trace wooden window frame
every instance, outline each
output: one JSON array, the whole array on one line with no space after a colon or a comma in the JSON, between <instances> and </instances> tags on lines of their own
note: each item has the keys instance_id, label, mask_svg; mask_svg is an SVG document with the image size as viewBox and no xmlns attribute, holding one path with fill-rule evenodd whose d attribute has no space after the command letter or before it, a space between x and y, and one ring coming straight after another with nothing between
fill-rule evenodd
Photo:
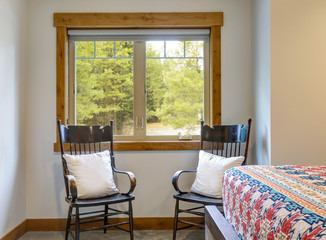
<instances>
[{"instance_id":1,"label":"wooden window frame","mask_svg":"<svg viewBox=\"0 0 326 240\"><path fill-rule=\"evenodd\" d=\"M221 124L221 26L223 26L223 12L185 12L181 13L54 13L54 27L56 27L56 80L57 84L56 103L56 117L64 123L67 115L66 102L67 96L66 87L68 76L68 30L79 28L206 28L210 29L210 71L211 93L211 122L214 124ZM131 142L127 141L115 141L114 146L116 151L166 150L195 150L199 149L199 141L135 141ZM54 151L60 151L58 140L54 144Z\"/></svg>"}]
</instances>

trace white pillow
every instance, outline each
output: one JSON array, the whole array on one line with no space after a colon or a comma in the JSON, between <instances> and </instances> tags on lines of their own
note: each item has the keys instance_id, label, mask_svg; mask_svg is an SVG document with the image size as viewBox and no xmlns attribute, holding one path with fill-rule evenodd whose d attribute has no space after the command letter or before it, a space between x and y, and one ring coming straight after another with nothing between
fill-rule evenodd
<instances>
[{"instance_id":1,"label":"white pillow","mask_svg":"<svg viewBox=\"0 0 326 240\"><path fill-rule=\"evenodd\" d=\"M227 158L205 152L202 149L199 153L199 160L198 167L195 180L191 188L191 191L205 196L216 198L222 198L222 187L223 175L226 170L235 167L240 166L244 160L243 156Z\"/></svg>"},{"instance_id":2,"label":"white pillow","mask_svg":"<svg viewBox=\"0 0 326 240\"><path fill-rule=\"evenodd\" d=\"M110 152L107 151L97 153L81 155L72 155L64 154L63 157L67 162L68 168L71 174L75 177L76 181L78 196L79 199L96 198L104 197L118 193L119 191L116 186L114 181L112 169L111 164Z\"/></svg>"}]
</instances>

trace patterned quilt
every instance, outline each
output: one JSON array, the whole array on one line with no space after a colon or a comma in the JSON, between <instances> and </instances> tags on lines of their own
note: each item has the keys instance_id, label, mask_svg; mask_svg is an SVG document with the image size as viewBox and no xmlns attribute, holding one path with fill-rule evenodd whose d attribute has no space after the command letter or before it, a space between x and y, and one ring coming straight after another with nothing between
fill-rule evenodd
<instances>
[{"instance_id":1,"label":"patterned quilt","mask_svg":"<svg viewBox=\"0 0 326 240\"><path fill-rule=\"evenodd\" d=\"M302 165L296 166L288 165L290 166L244 166L230 169L225 172L224 177L223 199L225 216L227 220L238 234L241 239L324 239L326 240L326 166L306 166Z\"/></svg>"}]
</instances>

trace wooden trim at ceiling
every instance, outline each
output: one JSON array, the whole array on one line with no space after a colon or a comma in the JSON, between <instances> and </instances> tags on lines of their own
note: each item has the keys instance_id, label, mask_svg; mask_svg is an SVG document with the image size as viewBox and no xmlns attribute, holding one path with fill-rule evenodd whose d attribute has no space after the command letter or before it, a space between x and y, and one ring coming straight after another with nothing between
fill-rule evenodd
<instances>
[{"instance_id":1,"label":"wooden trim at ceiling","mask_svg":"<svg viewBox=\"0 0 326 240\"><path fill-rule=\"evenodd\" d=\"M65 123L66 121L65 96L66 98L65 87L65 83L67 79L68 39L67 30L71 28L139 28L143 27L154 28L179 28L183 27L194 28L202 27L211 29L210 44L210 76L212 84L211 97L211 119L211 123L216 124L221 124L221 26L223 26L223 12L195 12L193 13L186 12L182 13L54 13L54 25L57 30L57 64L56 68L57 90L57 95L56 118ZM199 144L195 141L188 142L152 141L146 142L120 142L115 144L117 151L140 150L194 150L199 149ZM58 143L58 136L57 140L54 144L54 150L59 152Z\"/></svg>"},{"instance_id":2,"label":"wooden trim at ceiling","mask_svg":"<svg viewBox=\"0 0 326 240\"><path fill-rule=\"evenodd\" d=\"M174 217L160 217L158 218L134 218L134 230L173 230ZM66 227L66 219L27 219L27 231L64 231ZM183 218L179 218L185 221L199 222L204 219L200 217L185 217ZM128 218L110 218L109 221L111 223L116 223L120 221L128 221ZM103 223L99 222L95 222L87 225L82 225L86 228L99 226ZM180 227L185 226L180 223L179 225ZM110 228L110 230L117 230L114 228Z\"/></svg>"},{"instance_id":3,"label":"wooden trim at ceiling","mask_svg":"<svg viewBox=\"0 0 326 240\"><path fill-rule=\"evenodd\" d=\"M194 12L162 13L156 13L54 13L54 26L57 27L97 27L164 27L208 27L216 25L221 26L223 25L223 12Z\"/></svg>"},{"instance_id":4,"label":"wooden trim at ceiling","mask_svg":"<svg viewBox=\"0 0 326 240\"><path fill-rule=\"evenodd\" d=\"M27 232L27 220L25 220L17 226L4 236L1 240L16 240L20 238L22 236Z\"/></svg>"}]
</instances>

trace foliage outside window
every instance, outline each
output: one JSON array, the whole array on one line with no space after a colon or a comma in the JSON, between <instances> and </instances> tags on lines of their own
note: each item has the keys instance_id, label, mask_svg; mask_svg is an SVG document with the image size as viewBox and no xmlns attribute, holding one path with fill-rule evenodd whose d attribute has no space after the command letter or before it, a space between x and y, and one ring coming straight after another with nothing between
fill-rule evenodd
<instances>
[{"instance_id":1,"label":"foliage outside window","mask_svg":"<svg viewBox=\"0 0 326 240\"><path fill-rule=\"evenodd\" d=\"M81 125L107 125L111 119L115 122L115 134L120 135L133 135L133 42L117 42L107 41L95 42L91 41L83 42L76 42L76 77L75 81L77 94L75 100L76 106L75 111L76 117L76 124Z\"/></svg>"},{"instance_id":2,"label":"foliage outside window","mask_svg":"<svg viewBox=\"0 0 326 240\"><path fill-rule=\"evenodd\" d=\"M200 133L200 121L209 119L208 113L209 91L205 87L209 82L207 78L208 67L205 49L208 45L207 41L197 40L152 40L148 41L96 40L70 41L70 68L69 113L69 123L81 125L106 125L112 119L115 123L114 134L121 140L141 140L178 139L178 135L192 135L196 139Z\"/></svg>"}]
</instances>

